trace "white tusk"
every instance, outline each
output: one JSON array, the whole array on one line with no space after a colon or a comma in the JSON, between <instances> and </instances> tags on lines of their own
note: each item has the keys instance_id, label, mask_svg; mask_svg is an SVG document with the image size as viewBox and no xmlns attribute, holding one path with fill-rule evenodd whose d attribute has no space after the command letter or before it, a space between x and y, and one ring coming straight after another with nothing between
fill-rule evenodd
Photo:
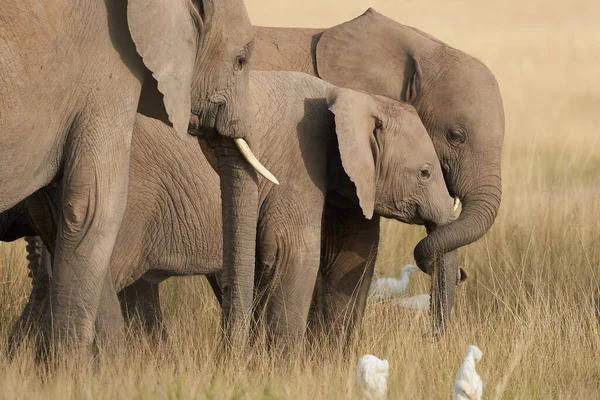
<instances>
[{"instance_id":1,"label":"white tusk","mask_svg":"<svg viewBox=\"0 0 600 400\"><path fill-rule=\"evenodd\" d=\"M453 211L456 212L461 202L459 197L456 195L454 198L454 202Z\"/></svg>"},{"instance_id":2,"label":"white tusk","mask_svg":"<svg viewBox=\"0 0 600 400\"><path fill-rule=\"evenodd\" d=\"M247 162L260 174L268 180L277 185L279 185L279 181L275 177L275 176L268 171L258 160L252 152L249 146L245 140L241 138L233 138L234 142L242 155Z\"/></svg>"}]
</instances>

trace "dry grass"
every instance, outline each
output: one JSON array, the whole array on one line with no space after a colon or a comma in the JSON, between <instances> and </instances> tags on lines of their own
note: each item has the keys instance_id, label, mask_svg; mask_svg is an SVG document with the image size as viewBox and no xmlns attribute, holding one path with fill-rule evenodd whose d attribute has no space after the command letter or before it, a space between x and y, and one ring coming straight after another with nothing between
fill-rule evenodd
<instances>
[{"instance_id":1,"label":"dry grass","mask_svg":"<svg viewBox=\"0 0 600 400\"><path fill-rule=\"evenodd\" d=\"M597 22L599 2L546 0L491 2L422 0L363 2L335 0L306 0L300 3L275 0L246 0L250 15L256 24L290 26L328 26L356 16L370 5L402 22L419 27L472 54L484 61L498 77L504 98L507 124L503 166L504 190L502 209L493 230L483 239L460 252L462 263L471 274L467 285L459 290L452 328L443 342L433 345L422 337L428 329L426 321L386 305L368 305L361 348L347 360L336 354L309 353L284 360L257 349L249 361L218 362L218 310L202 278L172 280L163 287L163 300L170 340L155 350L146 342L135 341L116 360L106 357L87 370L63 371L45 381L41 380L27 351L9 362L4 355L6 333L25 300L29 288L21 243L0 247L0 398L354 398L359 398L353 384L354 364L360 354L372 353L390 360L389 398L449 398L456 369L468 344L477 344L485 355L478 368L485 384L485 398L600 398L600 326L594 314L594 294L600 289L600 79L600 26ZM396 274L411 258L411 250L423 230L390 222L385 225L379 268L383 275ZM410 292L415 294L427 291L428 279L418 273Z\"/></svg>"}]
</instances>

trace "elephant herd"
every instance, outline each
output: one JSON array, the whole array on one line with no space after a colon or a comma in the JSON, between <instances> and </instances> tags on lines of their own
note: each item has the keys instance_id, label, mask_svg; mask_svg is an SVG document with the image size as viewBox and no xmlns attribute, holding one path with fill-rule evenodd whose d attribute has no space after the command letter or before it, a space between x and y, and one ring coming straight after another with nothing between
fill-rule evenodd
<instances>
[{"instance_id":1,"label":"elephant herd","mask_svg":"<svg viewBox=\"0 0 600 400\"><path fill-rule=\"evenodd\" d=\"M261 314L271 343L299 343L309 329L344 343L358 337L377 255L381 217L425 226L428 234L413 251L418 267L432 276L432 332L442 334L449 321L455 286L468 277L458 265L457 249L481 238L493 224L501 199L500 159L504 130L504 111L498 85L492 73L478 60L412 27L405 26L370 9L357 18L328 29L252 27L242 0L167 0L89 1L84 4L55 0L52 7L35 2L10 0L0 24L0 238L6 242L27 236L33 289L29 301L11 333L10 344L18 344L25 334L41 329L39 348L86 352L101 340L116 340L123 333L125 319L138 315L150 333L163 329L158 284L171 276L206 275L221 306L223 335L227 346L245 346L256 315ZM455 216L459 198L462 203L461 216Z\"/></svg>"}]
</instances>

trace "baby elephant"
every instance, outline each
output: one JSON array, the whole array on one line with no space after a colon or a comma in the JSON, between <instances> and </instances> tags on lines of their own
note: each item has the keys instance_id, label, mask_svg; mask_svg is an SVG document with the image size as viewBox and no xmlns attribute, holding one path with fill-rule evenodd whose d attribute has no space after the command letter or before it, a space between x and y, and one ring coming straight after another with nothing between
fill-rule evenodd
<instances>
[{"instance_id":1,"label":"baby elephant","mask_svg":"<svg viewBox=\"0 0 600 400\"><path fill-rule=\"evenodd\" d=\"M336 87L316 78L298 72L251 72L251 87L254 109L253 150L281 183L278 187L259 178L259 213L256 254L256 309L264 312L269 335L273 339L290 338L294 340L304 336L317 275L320 269L322 293L318 296L323 312L320 318L332 335L340 336L359 326L372 276L381 216L412 224L425 224L431 228L445 224L454 218L453 201L446 189L439 163L430 138L413 107L387 98ZM179 275L212 274L213 288L218 289L215 277L221 269L222 247L219 180L193 137L181 139L172 134L156 134L171 129L160 122L138 115L132 146L129 197L122 226L111 259L112 285L106 285L99 315L103 324L120 330L122 321L115 292L132 285L123 295L132 307L141 306L151 329L160 313L156 284L170 276ZM32 220L51 249L55 231L57 185L37 193L28 203ZM455 277L458 265L449 265Z\"/></svg>"}]
</instances>

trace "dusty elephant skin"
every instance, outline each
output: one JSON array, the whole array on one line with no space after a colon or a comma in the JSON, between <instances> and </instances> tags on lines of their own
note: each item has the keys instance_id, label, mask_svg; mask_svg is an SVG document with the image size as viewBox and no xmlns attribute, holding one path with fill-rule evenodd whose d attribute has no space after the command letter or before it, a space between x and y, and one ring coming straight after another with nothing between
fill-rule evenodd
<instances>
[{"instance_id":1,"label":"dusty elephant skin","mask_svg":"<svg viewBox=\"0 0 600 400\"><path fill-rule=\"evenodd\" d=\"M222 134L233 137L242 136L248 128L248 72L246 67L253 31L241 0L216 3L156 0L66 2L62 0L47 3L10 1L4 3L0 24L0 186L0 211L5 211L42 187L60 180L62 187L55 242L54 267L50 303L52 312L45 315L45 335L52 347L89 348L94 336L94 322L107 272L111 254L126 204L131 136L137 108L171 122L179 135L187 135L191 111L192 129L215 128Z\"/></svg>"},{"instance_id":2,"label":"dusty elephant skin","mask_svg":"<svg viewBox=\"0 0 600 400\"><path fill-rule=\"evenodd\" d=\"M350 306L353 323L360 323L373 270L374 253L368 238L378 234L380 214L406 222L442 226L453 219L452 199L448 194L433 146L413 107L386 98L334 87L319 79L295 72L252 72L251 83L255 120L251 139L258 141L257 152L270 170L282 179L279 187L259 179L259 213L257 234L257 270L250 271L248 281L240 282L253 288L256 280L256 310L264 312L269 334L273 340L298 339L304 335L318 267L325 271L331 301L327 303L326 326L334 336L346 332L348 321L339 318ZM170 129L158 121L138 116L133 137L129 197L124 219L112 257L110 271L117 291L133 283L121 296L129 300L130 309L139 304L150 330L156 326L155 313L160 310L154 285L169 276L213 273L221 271L222 240L214 233L220 230L218 178L192 137L182 142L162 132ZM42 221L38 229L46 241L51 240L54 227L47 207L57 195L49 187L44 203L30 203L33 221ZM352 264L353 273L347 273L347 264Z\"/></svg>"},{"instance_id":3,"label":"dusty elephant skin","mask_svg":"<svg viewBox=\"0 0 600 400\"><path fill-rule=\"evenodd\" d=\"M419 268L430 274L434 255L448 252L475 241L485 234L494 222L500 204L501 194L500 160L504 131L504 112L498 85L492 73L478 60L414 28L402 25L370 9L357 18L329 29L313 29L257 27L254 68L266 70L295 70L312 74L336 85L381 95L408 102L415 107L431 138L442 166L446 184L451 195L459 197L463 204L461 216L454 222L432 232L414 251Z\"/></svg>"}]
</instances>

